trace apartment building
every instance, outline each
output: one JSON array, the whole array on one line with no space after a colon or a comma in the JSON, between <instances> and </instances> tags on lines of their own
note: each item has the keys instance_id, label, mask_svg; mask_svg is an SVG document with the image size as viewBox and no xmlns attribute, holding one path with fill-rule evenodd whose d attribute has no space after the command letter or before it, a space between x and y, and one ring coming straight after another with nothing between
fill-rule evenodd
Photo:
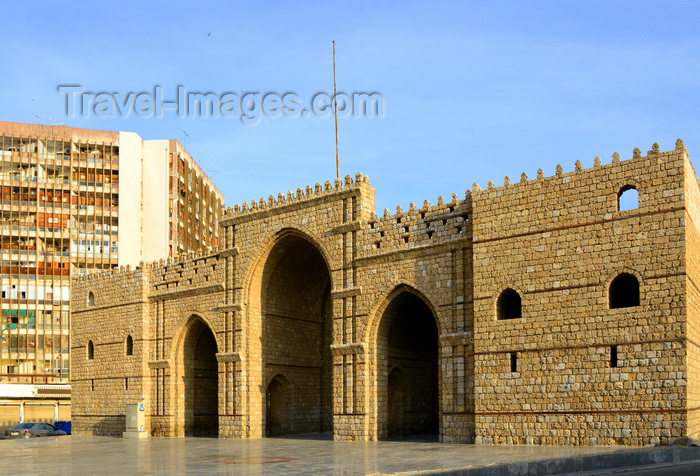
<instances>
[{"instance_id":1,"label":"apartment building","mask_svg":"<svg viewBox=\"0 0 700 476\"><path fill-rule=\"evenodd\" d=\"M218 223L224 196L177 140L143 140L136 133L89 130L68 127L0 122L0 272L1 307L0 326L0 384L48 385L68 383L70 375L69 331L70 311L70 276L163 258L191 251L199 251L218 246L219 239Z\"/></svg>"}]
</instances>

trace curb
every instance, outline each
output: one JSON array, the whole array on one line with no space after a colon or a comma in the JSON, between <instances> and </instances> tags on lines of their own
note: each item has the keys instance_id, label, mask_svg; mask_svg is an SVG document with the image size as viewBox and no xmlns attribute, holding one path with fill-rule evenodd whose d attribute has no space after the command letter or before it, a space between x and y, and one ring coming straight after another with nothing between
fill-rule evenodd
<instances>
[{"instance_id":1,"label":"curb","mask_svg":"<svg viewBox=\"0 0 700 476\"><path fill-rule=\"evenodd\" d=\"M700 462L700 447L679 447L648 447L610 454L603 454L575 457L514 463L478 465L466 467L392 473L380 473L398 476L523 476L546 475L561 475L583 473L590 473L653 465L670 465L686 463L693 461Z\"/></svg>"}]
</instances>

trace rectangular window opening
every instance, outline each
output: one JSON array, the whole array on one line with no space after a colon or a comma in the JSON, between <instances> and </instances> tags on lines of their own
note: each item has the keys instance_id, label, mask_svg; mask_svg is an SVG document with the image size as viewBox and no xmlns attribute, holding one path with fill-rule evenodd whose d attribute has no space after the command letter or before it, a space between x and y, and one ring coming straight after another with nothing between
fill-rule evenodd
<instances>
[{"instance_id":1,"label":"rectangular window opening","mask_svg":"<svg viewBox=\"0 0 700 476\"><path fill-rule=\"evenodd\" d=\"M517 372L517 353L511 353L510 356L510 371L514 373L515 372Z\"/></svg>"},{"instance_id":2,"label":"rectangular window opening","mask_svg":"<svg viewBox=\"0 0 700 476\"><path fill-rule=\"evenodd\" d=\"M614 345L610 347L610 366L611 368L615 368L619 367L618 352L618 350L617 345Z\"/></svg>"}]
</instances>

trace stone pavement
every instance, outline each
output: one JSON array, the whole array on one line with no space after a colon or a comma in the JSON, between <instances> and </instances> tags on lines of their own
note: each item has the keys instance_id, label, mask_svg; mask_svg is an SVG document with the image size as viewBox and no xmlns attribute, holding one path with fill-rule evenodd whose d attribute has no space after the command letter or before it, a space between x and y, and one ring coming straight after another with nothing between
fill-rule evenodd
<instances>
[{"instance_id":1,"label":"stone pavement","mask_svg":"<svg viewBox=\"0 0 700 476\"><path fill-rule=\"evenodd\" d=\"M163 438L138 440L103 437L72 436L25 440L0 440L0 474L111 474L134 475L165 474L232 474L257 475L326 474L349 475L395 473L483 475L520 474L552 474L674 461L700 459L700 448L672 447L655 448L605 447L450 445L414 440L374 442L332 442L329 435L303 435L294 437L247 440L192 438Z\"/></svg>"}]
</instances>

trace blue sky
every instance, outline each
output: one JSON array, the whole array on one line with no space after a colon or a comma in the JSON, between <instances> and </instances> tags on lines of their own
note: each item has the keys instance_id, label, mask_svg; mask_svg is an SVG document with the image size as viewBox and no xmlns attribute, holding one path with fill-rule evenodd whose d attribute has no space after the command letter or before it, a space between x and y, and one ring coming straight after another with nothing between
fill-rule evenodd
<instances>
[{"instance_id":1,"label":"blue sky","mask_svg":"<svg viewBox=\"0 0 700 476\"><path fill-rule=\"evenodd\" d=\"M380 93L385 99L384 118L340 118L342 174L367 173L377 189L377 212L458 193L461 197L473 182L502 184L505 174L516 180L523 171L534 177L539 167L551 176L560 162L569 172L578 158L589 168L598 154L606 164L615 150L628 159L636 146L646 152L655 141L666 151L682 136L692 154L700 154L700 62L699 3L688 1L587 1L417 2L405 1L309 2L13 2L3 7L4 68L0 80L0 121L49 123L48 116L73 127L133 131L147 139L184 138L183 129L190 135L186 147L224 192L228 206L334 178L334 130L332 117L265 117L253 126L234 118L182 118L171 112L160 117L65 117L65 96L58 93L58 85L81 85L86 92L150 92L156 84L173 99L178 84L197 92L295 92L305 104L317 92L332 92L331 40L338 43L338 91Z\"/></svg>"}]
</instances>

